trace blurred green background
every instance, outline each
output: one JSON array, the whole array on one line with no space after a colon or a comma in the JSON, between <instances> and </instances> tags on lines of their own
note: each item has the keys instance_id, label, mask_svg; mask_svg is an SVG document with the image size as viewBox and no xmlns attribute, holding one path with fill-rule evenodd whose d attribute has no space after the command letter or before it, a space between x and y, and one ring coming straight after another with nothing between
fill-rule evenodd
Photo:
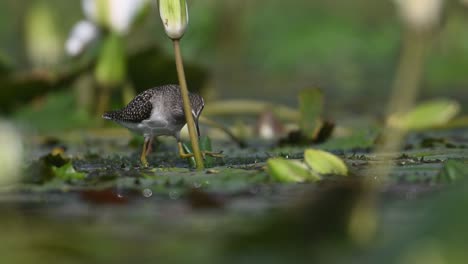
<instances>
[{"instance_id":1,"label":"blurred green background","mask_svg":"<svg viewBox=\"0 0 468 264\"><path fill-rule=\"evenodd\" d=\"M138 166L138 142L111 130L81 130L76 128L98 128L108 124L99 123L101 110L118 108L136 93L158 85L177 82L172 46L162 27L155 0L123 40L126 62L125 75L101 84L96 81L94 70L109 32L105 29L98 45L92 45L80 57L72 58L65 54L65 44L74 25L85 18L80 1L48 0L1 0L0 5L0 116L14 121L18 128L4 130L3 142L12 143L17 133L24 137L26 151L13 144L3 144L0 160L16 156L15 173L24 175L17 189L0 188L0 208L5 215L1 219L0 261L6 259L13 263L30 263L41 259L45 263L76 263L111 260L115 263L152 262L157 258L172 257L174 263L197 260L216 263L231 257L233 263L251 263L253 259L263 263L280 263L296 258L307 264L314 259L327 263L339 262L396 263L459 263L466 258L466 242L458 237L466 228L467 183L462 182L439 192L446 183L440 181L440 175L455 174L449 182L466 177L467 151L466 122L452 130L411 133L405 150L394 159L374 156L373 148L379 144L374 120L384 115L401 59L405 34L393 1L351 0L262 0L189 0L190 22L182 43L189 88L203 94L209 107L212 102L227 99L253 99L278 103L297 108L297 95L305 88L321 88L326 95L324 116L339 119L336 131L343 137L314 147L335 151L345 159L354 175L362 175L364 169L376 164L395 166L390 182L379 191L378 213L382 218L376 238L363 246L351 241L346 230L357 199L364 193L358 179L340 181L333 177L317 184L277 184L264 168L269 157L301 158L309 143L293 147L274 144L257 148L226 147L215 141L215 147L226 151L227 162L213 171L194 173L166 146L152 157L155 166L148 171ZM441 21L426 38L428 49L424 62L420 99L445 97L458 100L466 114L468 98L468 29L468 5L456 0L445 2ZM47 163L64 153L68 155L61 166L62 179ZM109 103L99 110L102 91L109 92ZM369 116L373 121L352 124L357 128L345 127L357 119ZM121 65L118 56L111 56L110 65ZM55 138L54 132L77 131ZM117 41L112 51L121 49Z\"/></svg>"},{"instance_id":2,"label":"blurred green background","mask_svg":"<svg viewBox=\"0 0 468 264\"><path fill-rule=\"evenodd\" d=\"M296 95L302 88L319 87L327 94L330 114L369 113L381 115L392 85L401 45L400 41L402 29L394 4L390 1L355 0L347 2L335 0L319 1L294 0L290 1L272 0L259 2L246 0L232 1L199 0L190 2L190 24L182 45L185 60L202 68L207 77L192 83L189 75L189 88L196 90L204 89L205 96L214 99L237 98L252 98L272 101L292 105L296 104ZM63 46L74 24L84 18L80 1L49 0L45 1L5 0L0 2L0 59L16 69L24 70L36 67L31 56L31 46L37 46L37 38L31 37L32 24L28 24L33 6L40 3L48 8L56 40L49 40L52 68L59 68L71 63L64 52ZM468 17L467 8L457 1L447 1L440 28L435 31L426 64L422 86L422 98L441 96L455 98L465 103L468 99L467 80L465 70L468 65L468 32L466 28ZM161 48L165 56L172 56L172 48L163 31L155 3L139 25L135 27L127 38L128 49L134 51L153 44ZM167 71L175 71L175 67L167 63ZM80 97L75 94L72 101L75 106ZM143 91L150 87L135 87ZM71 86L78 85L72 81Z\"/></svg>"}]
</instances>

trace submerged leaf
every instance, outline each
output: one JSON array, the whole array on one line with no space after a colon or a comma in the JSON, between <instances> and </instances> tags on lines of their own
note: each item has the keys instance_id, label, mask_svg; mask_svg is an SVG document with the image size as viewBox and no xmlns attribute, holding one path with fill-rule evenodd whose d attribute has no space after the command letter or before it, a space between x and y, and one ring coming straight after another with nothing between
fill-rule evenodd
<instances>
[{"instance_id":1,"label":"submerged leaf","mask_svg":"<svg viewBox=\"0 0 468 264\"><path fill-rule=\"evenodd\" d=\"M439 100L435 100L422 103L417 106L412 110L403 114L394 114L389 117L387 122L392 127L404 130L420 130L442 125L446 123L456 116L460 109L460 105L456 101L441 99Z\"/></svg>"},{"instance_id":2,"label":"submerged leaf","mask_svg":"<svg viewBox=\"0 0 468 264\"><path fill-rule=\"evenodd\" d=\"M312 181L316 181L320 180L320 176L317 175L310 172L306 165L296 160L289 160L282 158L273 158L268 160L267 164L268 166L268 170L273 178L277 181L282 182L297 182Z\"/></svg>"},{"instance_id":3,"label":"submerged leaf","mask_svg":"<svg viewBox=\"0 0 468 264\"><path fill-rule=\"evenodd\" d=\"M307 89L299 93L300 122L300 128L303 135L310 139L315 139L317 136L322 126L322 114L324 102L323 97L323 92L319 89Z\"/></svg>"},{"instance_id":4,"label":"submerged leaf","mask_svg":"<svg viewBox=\"0 0 468 264\"><path fill-rule=\"evenodd\" d=\"M306 162L314 172L322 175L326 174L330 174L341 175L345 176L349 173L346 165L343 160L336 156L328 152L320 150L312 149L307 149L304 154L304 158Z\"/></svg>"}]
</instances>

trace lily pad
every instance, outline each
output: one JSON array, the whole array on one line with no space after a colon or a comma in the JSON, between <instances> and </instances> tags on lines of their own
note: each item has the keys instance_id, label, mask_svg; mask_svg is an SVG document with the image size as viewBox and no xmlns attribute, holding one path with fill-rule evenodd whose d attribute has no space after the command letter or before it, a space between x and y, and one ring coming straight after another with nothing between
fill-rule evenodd
<instances>
[{"instance_id":1,"label":"lily pad","mask_svg":"<svg viewBox=\"0 0 468 264\"><path fill-rule=\"evenodd\" d=\"M267 164L268 166L268 170L273 178L277 181L287 183L293 182L316 181L320 180L321 178L319 175L312 173L306 165L301 162L297 160L289 160L282 158L273 158L268 160Z\"/></svg>"},{"instance_id":2,"label":"lily pad","mask_svg":"<svg viewBox=\"0 0 468 264\"><path fill-rule=\"evenodd\" d=\"M312 149L307 149L304 154L304 158L307 164L312 170L312 171L321 175L331 174L347 176L348 174L348 170L346 165L343 160L336 156L328 152L320 150Z\"/></svg>"}]
</instances>

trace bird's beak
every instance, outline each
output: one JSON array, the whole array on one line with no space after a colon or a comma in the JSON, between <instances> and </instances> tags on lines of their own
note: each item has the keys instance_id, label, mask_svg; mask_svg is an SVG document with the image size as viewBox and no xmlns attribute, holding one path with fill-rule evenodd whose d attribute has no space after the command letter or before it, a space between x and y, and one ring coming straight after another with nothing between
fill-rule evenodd
<instances>
[{"instance_id":1,"label":"bird's beak","mask_svg":"<svg viewBox=\"0 0 468 264\"><path fill-rule=\"evenodd\" d=\"M199 123L198 117L195 117L194 115L194 120L197 132L198 138L200 138L200 134Z\"/></svg>"}]
</instances>

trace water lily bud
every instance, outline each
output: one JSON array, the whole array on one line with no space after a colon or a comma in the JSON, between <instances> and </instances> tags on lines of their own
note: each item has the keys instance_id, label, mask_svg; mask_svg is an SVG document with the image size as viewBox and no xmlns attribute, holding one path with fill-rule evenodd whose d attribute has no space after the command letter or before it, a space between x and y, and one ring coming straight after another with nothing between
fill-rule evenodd
<instances>
[{"instance_id":1,"label":"water lily bud","mask_svg":"<svg viewBox=\"0 0 468 264\"><path fill-rule=\"evenodd\" d=\"M23 146L21 138L15 128L9 124L4 122L0 121L0 145L2 146L0 149L0 185L9 184L15 182L20 173L23 156Z\"/></svg>"},{"instance_id":2,"label":"water lily bud","mask_svg":"<svg viewBox=\"0 0 468 264\"><path fill-rule=\"evenodd\" d=\"M65 46L66 52L71 56L76 56L83 52L84 49L95 39L96 39L99 33L97 27L92 23L88 21L84 20L77 23L72 30L68 39Z\"/></svg>"},{"instance_id":3,"label":"water lily bud","mask_svg":"<svg viewBox=\"0 0 468 264\"><path fill-rule=\"evenodd\" d=\"M439 23L444 0L394 0L399 10L400 15L406 24L410 27L414 29L421 31L431 29Z\"/></svg>"},{"instance_id":4,"label":"water lily bud","mask_svg":"<svg viewBox=\"0 0 468 264\"><path fill-rule=\"evenodd\" d=\"M186 0L159 0L159 8L161 19L163 23L166 33L171 39L176 40L181 39L185 32L188 24L189 17L188 13L188 9Z\"/></svg>"}]
</instances>

